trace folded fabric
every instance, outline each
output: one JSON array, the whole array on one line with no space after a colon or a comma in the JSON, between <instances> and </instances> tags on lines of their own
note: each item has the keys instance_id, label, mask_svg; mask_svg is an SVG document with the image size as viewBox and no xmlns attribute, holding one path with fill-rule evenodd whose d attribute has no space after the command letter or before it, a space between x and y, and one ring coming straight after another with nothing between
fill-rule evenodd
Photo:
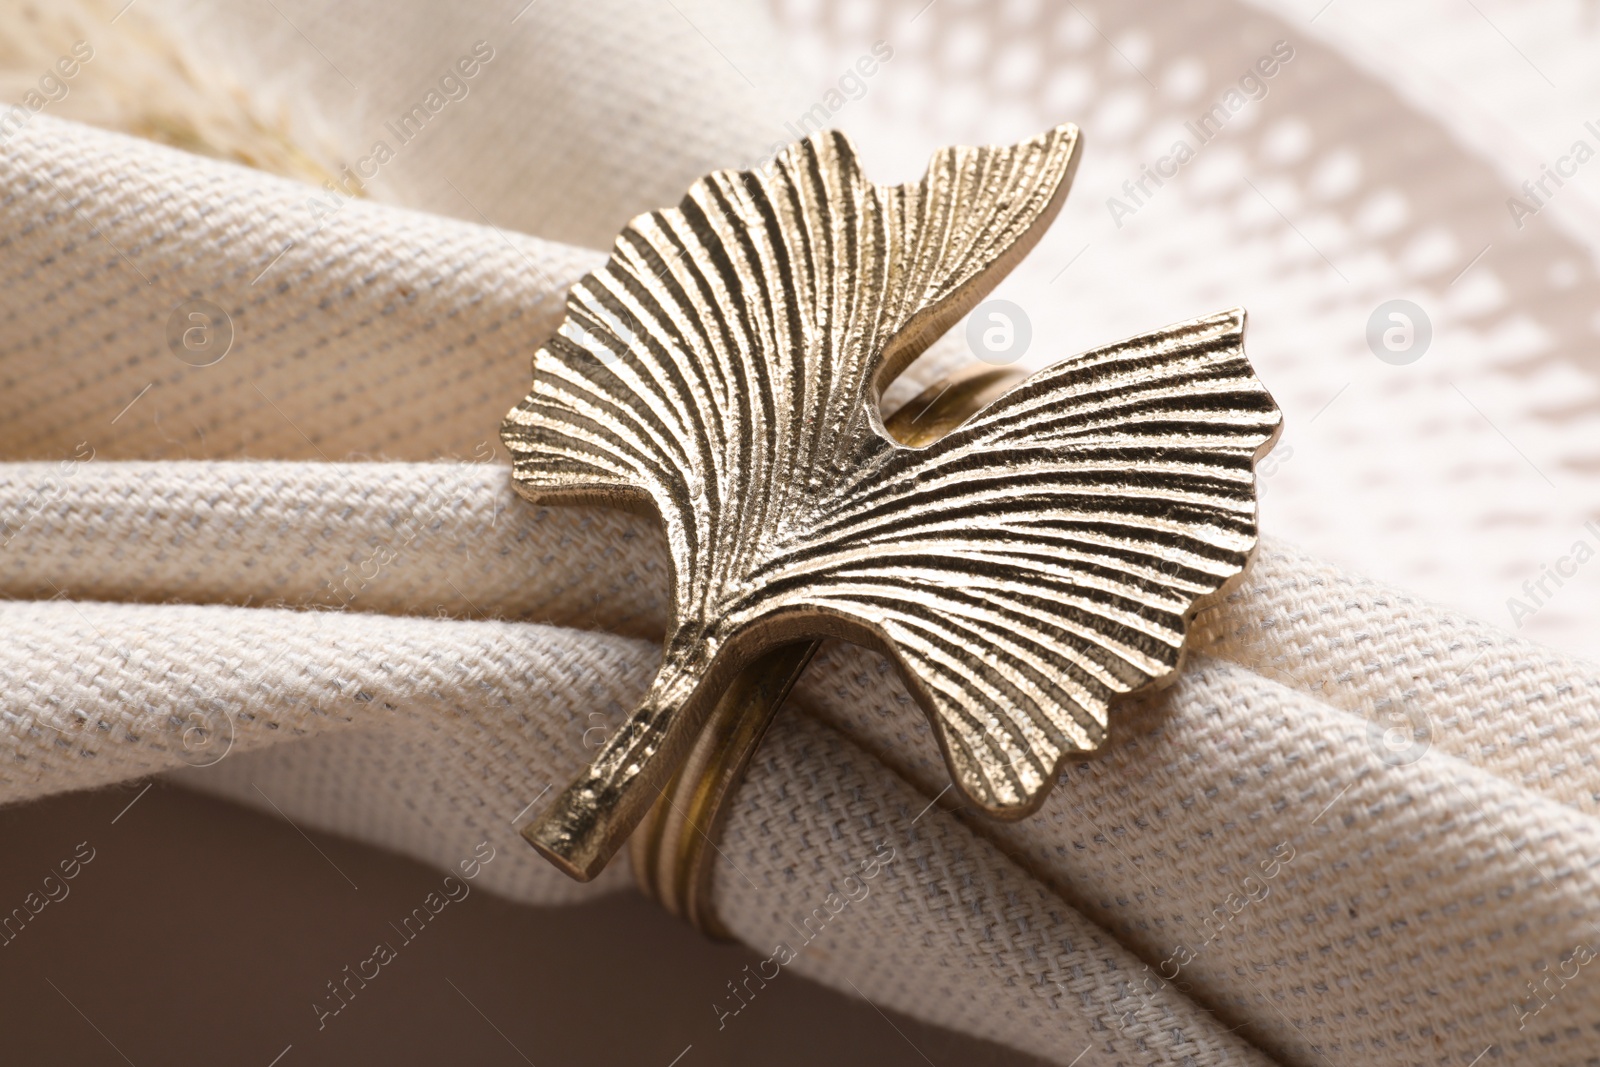
<instances>
[{"instance_id":1,"label":"folded fabric","mask_svg":"<svg viewBox=\"0 0 1600 1067\"><path fill-rule=\"evenodd\" d=\"M591 130L572 159L557 158L582 116L548 115L519 158L546 159L549 200L518 189L515 173L486 174L450 218L352 197L329 215L308 211L306 185L36 114L0 151L0 307L0 457L0 610L0 800L11 802L155 774L447 867L485 838L501 855L480 884L527 903L565 904L628 885L625 861L588 887L566 880L520 843L515 827L570 776L630 708L650 676L669 602L660 532L648 521L610 511L531 508L512 494L494 428L525 387L528 355L559 321L562 297L625 213L675 196L627 184L642 172L669 188L760 138L710 109L690 136L665 128L634 153L612 144L617 121ZM781 982L790 969L896 1009L1071 1065L1093 1049L1100 1063L1471 1064L1493 1047L1529 1065L1587 1064L1600 1041L1600 988L1588 974L1598 930L1600 671L1267 542L1245 584L1195 619L1189 663L1174 686L1117 707L1109 747L1070 765L1041 813L1008 825L960 810L926 724L883 659L850 646L827 645L758 754L726 829L714 890L723 921L764 957L755 982ZM170 346L197 300L219 307L230 340L220 360L193 366ZM960 352L950 343L898 384L889 404L922 386ZM574 245L494 226L471 205L492 200L525 226ZM708 1008L714 1025L740 1025L737 993ZM651 128L670 126L705 94L656 113ZM432 187L413 201L441 211L454 200Z\"/></svg>"},{"instance_id":2,"label":"folded fabric","mask_svg":"<svg viewBox=\"0 0 1600 1067\"><path fill-rule=\"evenodd\" d=\"M1600 672L1269 544L1244 585L1197 620L1191 661L1175 686L1121 708L1108 750L1071 766L1040 814L1015 824L958 814L927 725L883 659L850 646L830 645L806 675L739 795L715 879L718 908L731 929L763 953L794 949L794 970L1065 1063L1092 1042L1136 1062L1238 1062L1246 1041L1281 1062L1382 1062L1396 1046L1460 1052L1495 1044L1573 1063L1600 1002L1578 981L1547 991L1593 936L1600 892L1589 856L1598 854ZM7 800L115 781L194 763L183 737L194 726L231 740L231 752L180 774L183 782L447 866L462 840L488 838L511 859L485 876L518 900L556 904L627 883L622 863L589 888L566 880L517 841L513 822L573 773L648 683L663 609L665 552L648 522L612 512L524 507L497 464L89 463L55 496L56 465L10 464L0 474L0 513L14 514L49 496L7 544L2 588L13 596L70 590L74 600L10 603L0 610L7 689ZM803 922L884 846L895 856L847 918L874 936L826 936Z\"/></svg>"}]
</instances>

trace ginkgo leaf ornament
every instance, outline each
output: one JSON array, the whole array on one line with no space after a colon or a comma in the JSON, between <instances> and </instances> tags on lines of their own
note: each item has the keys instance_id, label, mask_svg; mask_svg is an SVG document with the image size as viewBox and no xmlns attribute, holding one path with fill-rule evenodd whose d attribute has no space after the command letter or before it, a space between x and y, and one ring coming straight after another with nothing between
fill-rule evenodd
<instances>
[{"instance_id":1,"label":"ginkgo leaf ornament","mask_svg":"<svg viewBox=\"0 0 1600 1067\"><path fill-rule=\"evenodd\" d=\"M1101 744L1112 699L1174 674L1194 604L1242 574L1257 544L1254 464L1276 438L1282 417L1242 353L1243 311L1223 312L1061 361L1024 380L959 428L922 447L904 447L887 434L877 406L881 389L972 305L1034 245L1059 210L1077 163L1078 130L1067 124L1011 148L944 148L919 183L882 187L865 180L848 139L827 131L790 146L764 170L715 172L694 184L678 207L636 217L618 237L608 263L572 288L563 326L533 358L533 387L502 427L519 493L539 503L604 503L658 514L670 549L674 606L656 678L630 721L524 835L563 869L583 880L596 875L668 783L723 691L754 659L785 643L835 637L873 647L891 659L933 724L955 783L974 805L999 817L1022 817L1041 803L1063 758Z\"/></svg>"}]
</instances>

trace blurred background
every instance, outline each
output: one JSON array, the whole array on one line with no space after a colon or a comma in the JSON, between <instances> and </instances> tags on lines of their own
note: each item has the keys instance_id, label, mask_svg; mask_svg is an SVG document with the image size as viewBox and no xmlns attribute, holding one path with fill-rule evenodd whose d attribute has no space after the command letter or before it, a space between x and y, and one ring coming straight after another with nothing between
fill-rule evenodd
<instances>
[{"instance_id":1,"label":"blurred background","mask_svg":"<svg viewBox=\"0 0 1600 1067\"><path fill-rule=\"evenodd\" d=\"M1249 309L1248 353L1285 412L1285 437L1261 469L1263 530L1322 557L1584 658L1600 657L1600 101L1600 5L1584 2L1285 0L1083 3L1060 0L720 3L673 0L318 5L300 0L5 2L0 3L0 93L6 101L128 133L306 181L310 221L355 195L601 251L632 214L674 202L707 169L759 165L779 146L825 125L847 131L878 182L913 180L940 144L1012 142L1067 120L1084 130L1083 162L1065 210L1040 245L993 295L926 357L931 368L978 358L1031 366L1228 306ZM383 909L367 895L331 906L304 882L329 873L286 825L160 786L115 827L132 864L83 895L101 894L0 958L10 1053L20 1062L272 1062L301 1003L283 990L319 976L320 962L284 957L290 927L331 938ZM688 1043L697 1062L1023 1063L1020 1058L794 983L730 1043L671 1036L680 990L714 985L754 957L704 944L632 896L591 907L537 913L481 898L439 949L462 987L437 990L437 967L334 1045L295 1039L283 1065L389 1053L411 1063L452 1054L480 1062L667 1062ZM25 895L54 842L112 817L137 790L6 811L4 899ZM101 450L110 458L296 457L300 442L190 435L156 392ZM319 846L406 898L431 872L347 841L318 837ZM532 955L543 985L518 978ZM219 855L212 841L257 842Z\"/></svg>"}]
</instances>

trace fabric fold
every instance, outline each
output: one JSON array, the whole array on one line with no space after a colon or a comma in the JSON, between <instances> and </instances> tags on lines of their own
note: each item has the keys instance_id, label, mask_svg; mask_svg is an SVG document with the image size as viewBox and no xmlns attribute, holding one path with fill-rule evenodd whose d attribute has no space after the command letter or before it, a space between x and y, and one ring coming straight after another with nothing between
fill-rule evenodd
<instances>
[{"instance_id":1,"label":"fabric fold","mask_svg":"<svg viewBox=\"0 0 1600 1067\"><path fill-rule=\"evenodd\" d=\"M559 321L564 293L602 254L501 229L348 197L331 214L308 207L315 188L40 115L6 142L0 299L0 457L0 496L0 801L157 775L444 866L485 838L500 848L488 887L525 903L571 903L628 883L622 863L589 887L567 881L523 846L515 827L582 764L647 683L670 606L660 532L649 521L606 511L532 508L514 497L496 445L498 419L525 388L528 356ZM1037 818L1003 825L956 812L930 731L881 657L831 644L806 677L738 794L715 884L725 921L760 953L788 943L796 971L902 1011L1068 1064L1095 1049L1105 1063L1476 1063L1491 1049L1539 1067L1588 1063L1600 1037L1600 986L1589 980L1600 902L1600 671L1267 541L1247 581L1194 620L1188 666L1176 686L1117 707L1109 748L1068 768ZM620 168L577 216L545 231L590 242L632 181ZM518 174L486 174L484 189L538 219ZM714 130L678 160L754 139ZM566 194L584 190L565 158L550 168ZM721 990L709 991L719 1023L741 1024ZM198 320L212 349L197 355L182 339ZM947 366L961 339L948 338L925 366ZM914 368L889 401L926 384Z\"/></svg>"},{"instance_id":2,"label":"fabric fold","mask_svg":"<svg viewBox=\"0 0 1600 1067\"><path fill-rule=\"evenodd\" d=\"M351 454L411 460L472 455L523 385L532 351L558 325L566 287L602 260L598 253L353 197L326 215L307 211L315 187L41 115L5 142L0 174L8 195L1 204L0 352L9 386L0 397L0 454L9 459L65 459L84 441L99 458L207 458L236 455L343 460Z\"/></svg>"},{"instance_id":3,"label":"fabric fold","mask_svg":"<svg viewBox=\"0 0 1600 1067\"><path fill-rule=\"evenodd\" d=\"M1555 974L1600 927L1600 885L1591 858L1600 854L1600 821L1436 748L1396 761L1363 719L1225 661L1197 655L1172 688L1119 705L1108 748L1068 767L1039 814L1013 824L966 816L967 824L1128 946L1148 964L1141 977L1178 985L1284 1062L1378 1057L1414 1025L1413 1007L1448 998L1453 1029L1432 1044L1459 1050L1581 1029L1600 1006L1595 994L1576 990L1527 1019L1539 974ZM850 646L829 645L797 688L795 698L934 797L947 781L923 718L878 658Z\"/></svg>"},{"instance_id":4,"label":"fabric fold","mask_svg":"<svg viewBox=\"0 0 1600 1067\"><path fill-rule=\"evenodd\" d=\"M987 842L890 772L841 734L806 715L787 714L768 733L726 828L714 884L720 916L738 936L776 964L926 1021L961 1029L1064 1065L1095 1051L1097 1063L1267 1066L1274 1062L1217 1020L1210 1009L1168 983L1144 982L1145 968L1132 952ZM720 1023L736 1025L721 1013L740 1010L739 990L714 1002ZM758 964L758 978L772 971Z\"/></svg>"},{"instance_id":5,"label":"fabric fold","mask_svg":"<svg viewBox=\"0 0 1600 1067\"><path fill-rule=\"evenodd\" d=\"M1571 1062L1600 1012L1596 994L1576 980L1548 992L1595 937L1599 832L1592 809L1595 670L1268 543L1244 584L1197 620L1189 662L1176 685L1118 706L1108 749L1071 765L1037 817L1009 824L958 814L930 730L884 659L851 646L829 644L806 676L737 805L716 898L742 936L767 953L777 920L845 876L916 796L902 823L952 828L965 860L915 875L957 901L971 884L1029 886L1020 926L1079 931L1021 951L1061 974L1116 941L1124 1004L1099 984L1096 1007L1068 1023L1032 1002L1010 1043L1056 1057L1063 1035L1123 1029L1148 998L1180 996L1283 1063L1374 1062L1411 1043L1469 1059L1491 1043L1551 1064ZM233 746L224 759L180 771L183 782L439 863L473 833L517 856L494 889L545 904L584 896L520 844L514 825L601 742L647 682L665 609L662 545L647 522L609 512L520 505L498 464L121 463L93 460L69 478L54 464L8 464L0 488L8 529L0 592L19 599L3 604L9 800L210 762L203 740L231 722ZM905 967L931 984L895 985L866 957L839 966L824 942L799 969L938 1022L952 1012L936 974L968 973L961 996L975 1003L1022 979L961 923L926 956L906 949ZM895 908L876 944L898 944L931 918ZM842 769L873 784L859 815L818 815L855 802L867 787L830 785ZM330 571L364 580L327 603ZM86 602L91 597L201 604ZM1402 629L1428 639L1384 643ZM600 888L626 882L615 867Z\"/></svg>"}]
</instances>

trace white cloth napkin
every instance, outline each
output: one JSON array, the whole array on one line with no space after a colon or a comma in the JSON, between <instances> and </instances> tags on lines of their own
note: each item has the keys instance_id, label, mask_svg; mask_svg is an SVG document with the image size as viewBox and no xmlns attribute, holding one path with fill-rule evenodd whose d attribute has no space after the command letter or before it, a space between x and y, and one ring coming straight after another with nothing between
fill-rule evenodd
<instances>
[{"instance_id":1,"label":"white cloth napkin","mask_svg":"<svg viewBox=\"0 0 1600 1067\"><path fill-rule=\"evenodd\" d=\"M483 872L489 888L532 904L569 903L628 884L625 860L587 887L566 880L519 842L514 826L568 778L645 687L668 604L660 534L641 519L597 510L532 508L513 496L494 433L524 388L529 354L558 321L564 288L600 260L594 246L633 211L672 201L693 175L762 149L762 131L732 104L713 37L750 23L698 9L647 16L595 62L630 74L587 96L561 45L621 17L607 7L542 5L362 22L409 98L483 39L495 49L470 94L439 111L439 136L409 156L423 211L356 198L318 216L303 184L38 114L0 147L0 303L6 387L0 394L0 593L0 800L15 801L154 773L446 866L484 838L506 859ZM716 901L729 928L772 962L878 1003L1069 1065L1090 1050L1100 1063L1467 1063L1491 1048L1530 1065L1586 1063L1600 1025L1600 988L1589 971L1600 908L1600 670L1337 570L1272 540L1243 587L1195 620L1191 658L1177 685L1119 709L1108 749L1071 766L1039 815L1012 825L956 813L927 726L881 659L833 644L809 670L741 788L716 871ZM202 299L227 312L232 346L208 367L181 362L167 343L173 308ZM335 80L376 86L337 13L298 28L330 52L315 92L332 99ZM263 32L254 52L269 66L287 41ZM474 209L445 208L452 181Z\"/></svg>"}]
</instances>

